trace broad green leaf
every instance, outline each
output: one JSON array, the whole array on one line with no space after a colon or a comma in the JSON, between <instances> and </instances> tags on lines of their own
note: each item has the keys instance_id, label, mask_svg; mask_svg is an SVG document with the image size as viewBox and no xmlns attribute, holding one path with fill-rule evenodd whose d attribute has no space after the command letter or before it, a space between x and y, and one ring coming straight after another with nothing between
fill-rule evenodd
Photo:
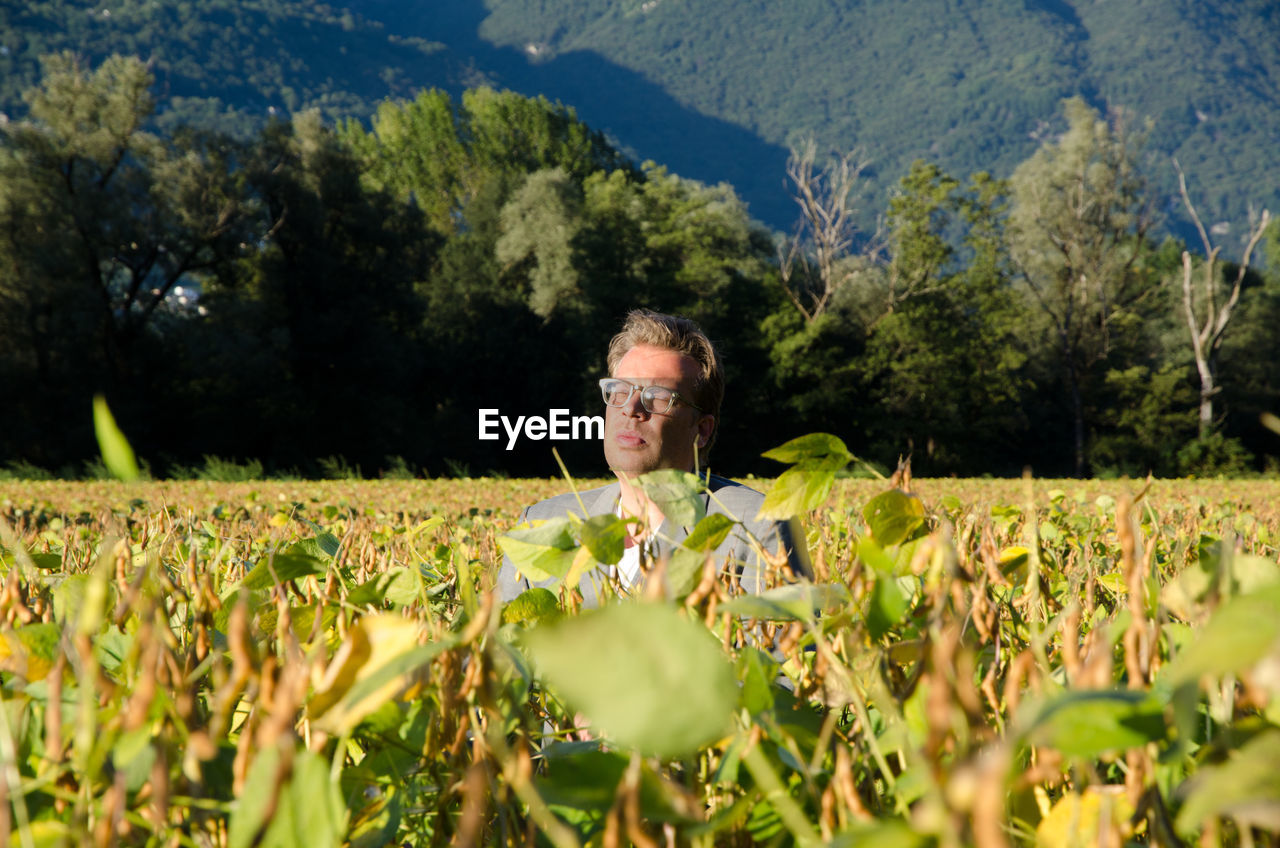
<instances>
[{"instance_id":1,"label":"broad green leaf","mask_svg":"<svg viewBox=\"0 0 1280 848\"><path fill-rule=\"evenodd\" d=\"M61 571L63 564L61 554L45 553L31 553L29 555L34 565L41 570L58 572L56 571ZM9 554L4 558L9 561Z\"/></svg>"},{"instance_id":2,"label":"broad green leaf","mask_svg":"<svg viewBox=\"0 0 1280 848\"><path fill-rule=\"evenodd\" d=\"M148 724L138 729L124 733L117 739L112 749L112 765L117 772L125 774L125 783L127 791L136 793L150 777L152 766L156 758L155 748L151 744L153 729Z\"/></svg>"},{"instance_id":3,"label":"broad green leaf","mask_svg":"<svg viewBox=\"0 0 1280 848\"><path fill-rule=\"evenodd\" d=\"M103 461L109 471L118 479L128 481L136 480L139 476L139 471L133 451L126 438L117 425L106 401L102 395L95 395L93 402L93 412L95 431Z\"/></svg>"},{"instance_id":4,"label":"broad green leaf","mask_svg":"<svg viewBox=\"0 0 1280 848\"><path fill-rule=\"evenodd\" d=\"M791 440L762 454L766 458L789 464L813 463L820 464L827 470L838 470L854 458L842 440L833 435L824 433L812 433Z\"/></svg>"},{"instance_id":5,"label":"broad green leaf","mask_svg":"<svg viewBox=\"0 0 1280 848\"><path fill-rule=\"evenodd\" d=\"M546 588L534 587L522 593L503 607L501 617L502 623L538 623L560 617L561 613L556 596Z\"/></svg>"},{"instance_id":6,"label":"broad green leaf","mask_svg":"<svg viewBox=\"0 0 1280 848\"><path fill-rule=\"evenodd\" d=\"M548 759L546 774L537 781L539 792L548 804L582 810L608 811L613 805L618 786L627 768L629 757L616 752L595 749L577 752L569 756L556 756Z\"/></svg>"},{"instance_id":7,"label":"broad green leaf","mask_svg":"<svg viewBox=\"0 0 1280 848\"><path fill-rule=\"evenodd\" d=\"M279 552L261 559L245 576L241 584L243 588L253 591L268 589L275 585L317 574L324 574L327 570L326 563L316 558L302 554Z\"/></svg>"},{"instance_id":8,"label":"broad green leaf","mask_svg":"<svg viewBox=\"0 0 1280 848\"><path fill-rule=\"evenodd\" d=\"M55 620L64 625L78 620L89 588L89 583L91 578L89 574L79 573L66 576L52 589L52 596Z\"/></svg>"},{"instance_id":9,"label":"broad green leaf","mask_svg":"<svg viewBox=\"0 0 1280 848\"><path fill-rule=\"evenodd\" d=\"M688 472L675 469L660 469L640 476L636 481L648 498L658 506L666 519L679 526L691 527L701 521L706 512L706 503L702 494L703 484L698 476Z\"/></svg>"},{"instance_id":10,"label":"broad green leaf","mask_svg":"<svg viewBox=\"0 0 1280 848\"><path fill-rule=\"evenodd\" d=\"M572 526L568 518L561 517L545 521L534 527L513 529L503 536L499 537L498 542L504 553L509 557L519 573L531 581L541 582L554 578L564 579L568 574L579 546L572 533Z\"/></svg>"},{"instance_id":11,"label":"broad green leaf","mask_svg":"<svg viewBox=\"0 0 1280 848\"><path fill-rule=\"evenodd\" d=\"M348 836L350 848L380 848L392 844L401 822L403 813L403 805L401 801L401 793L393 783L375 788L377 795L376 799L361 810L354 819Z\"/></svg>"},{"instance_id":12,"label":"broad green leaf","mask_svg":"<svg viewBox=\"0 0 1280 848\"><path fill-rule=\"evenodd\" d=\"M877 543L885 547L896 545L910 538L911 534L924 523L925 515L923 504L918 498L898 490L890 490L870 500L863 508L863 515Z\"/></svg>"},{"instance_id":13,"label":"broad green leaf","mask_svg":"<svg viewBox=\"0 0 1280 848\"><path fill-rule=\"evenodd\" d=\"M1066 756L1087 759L1095 758L1105 753L1122 751L1164 739L1168 735L1161 703L1149 693L1130 690L1073 690L1065 692L1037 705L1028 705L1027 714L1033 716L1026 732L1026 738L1034 744L1055 748Z\"/></svg>"},{"instance_id":14,"label":"broad green leaf","mask_svg":"<svg viewBox=\"0 0 1280 848\"><path fill-rule=\"evenodd\" d=\"M347 813L338 782L331 778L328 763L318 755L305 749L299 749L293 755L289 782L281 790L275 812L260 844L261 848L295 848L300 845L309 848L338 848L342 845L347 821Z\"/></svg>"},{"instance_id":15,"label":"broad green leaf","mask_svg":"<svg viewBox=\"0 0 1280 848\"><path fill-rule=\"evenodd\" d=\"M837 834L827 843L828 848L889 848L926 848L936 843L933 837L916 832L906 821L887 819L859 824Z\"/></svg>"},{"instance_id":16,"label":"broad green leaf","mask_svg":"<svg viewBox=\"0 0 1280 848\"><path fill-rule=\"evenodd\" d=\"M679 599L686 597L698 584L702 578L707 556L724 542L737 522L725 515L718 513L710 513L705 516L692 530L686 539L673 552L667 563L665 577L670 598Z\"/></svg>"},{"instance_id":17,"label":"broad green leaf","mask_svg":"<svg viewBox=\"0 0 1280 848\"><path fill-rule=\"evenodd\" d=\"M858 556L862 561L879 575L892 575L895 571L895 561L884 552L881 547L869 538L859 538L857 546Z\"/></svg>"},{"instance_id":18,"label":"broad green leaf","mask_svg":"<svg viewBox=\"0 0 1280 848\"><path fill-rule=\"evenodd\" d=\"M278 746L268 746L258 750L248 771L242 791L232 809L228 826L227 848L249 848L257 842L258 835L269 822L269 814L277 793L285 790L277 783L281 754Z\"/></svg>"},{"instance_id":19,"label":"broad green leaf","mask_svg":"<svg viewBox=\"0 0 1280 848\"><path fill-rule=\"evenodd\" d=\"M546 771L536 782L539 793L548 804L558 808L599 813L607 812L615 803L617 788L627 769L629 757L617 752L598 750L598 745L586 750L574 750L569 746L561 744L545 752ZM666 797L662 783L647 766L642 764L639 785L640 815L650 821L688 821L687 816L680 815ZM559 753L565 750L573 750L568 755Z\"/></svg>"},{"instance_id":20,"label":"broad green leaf","mask_svg":"<svg viewBox=\"0 0 1280 848\"><path fill-rule=\"evenodd\" d=\"M621 560L625 549L625 542L628 532L627 523L619 517L611 514L593 516L585 520L578 528L582 543L599 563L611 565Z\"/></svg>"},{"instance_id":21,"label":"broad green leaf","mask_svg":"<svg viewBox=\"0 0 1280 848\"><path fill-rule=\"evenodd\" d=\"M835 479L835 470L814 470L794 467L781 474L766 494L756 519L786 520L806 513L820 506L826 501Z\"/></svg>"},{"instance_id":22,"label":"broad green leaf","mask_svg":"<svg viewBox=\"0 0 1280 848\"><path fill-rule=\"evenodd\" d=\"M820 614L840 607L850 601L847 588L838 584L813 584L804 582L782 586L756 594L739 595L722 606L722 610L736 616L766 620L810 620Z\"/></svg>"},{"instance_id":23,"label":"broad green leaf","mask_svg":"<svg viewBox=\"0 0 1280 848\"><path fill-rule=\"evenodd\" d=\"M1205 675L1219 676L1249 669L1280 646L1280 585L1270 584L1257 592L1232 598L1217 609L1192 644L1176 656L1162 673L1173 687L1196 682Z\"/></svg>"},{"instance_id":24,"label":"broad green leaf","mask_svg":"<svg viewBox=\"0 0 1280 848\"><path fill-rule=\"evenodd\" d=\"M582 713L598 731L622 746L665 757L683 756L720 737L727 728L738 695L731 668L717 643L703 627L664 604L622 603L529 632L526 640L536 666L550 685L574 710Z\"/></svg>"},{"instance_id":25,"label":"broad green leaf","mask_svg":"<svg viewBox=\"0 0 1280 848\"><path fill-rule=\"evenodd\" d=\"M312 538L302 539L285 549L284 553L310 557L320 560L329 560L336 556L341 546L341 541L331 533L323 531L316 526L317 535Z\"/></svg>"},{"instance_id":26,"label":"broad green leaf","mask_svg":"<svg viewBox=\"0 0 1280 848\"><path fill-rule=\"evenodd\" d=\"M1227 816L1234 818L1243 826L1257 825L1274 830L1280 822L1280 739L1280 730L1271 727L1228 755L1227 760L1220 764L1204 766L1180 788L1179 793L1186 796L1176 820L1178 831L1191 833L1213 817Z\"/></svg>"},{"instance_id":27,"label":"broad green leaf","mask_svg":"<svg viewBox=\"0 0 1280 848\"><path fill-rule=\"evenodd\" d=\"M900 589L897 578L886 574L878 574L873 585L865 618L868 630L873 639L878 640L900 623L909 609L909 597Z\"/></svg>"},{"instance_id":28,"label":"broad green leaf","mask_svg":"<svg viewBox=\"0 0 1280 848\"><path fill-rule=\"evenodd\" d=\"M351 590L345 600L354 606L379 605L385 601L401 607L419 600L418 581L414 572L406 567L400 566L391 568Z\"/></svg>"},{"instance_id":29,"label":"broad green leaf","mask_svg":"<svg viewBox=\"0 0 1280 848\"><path fill-rule=\"evenodd\" d=\"M1280 581L1280 565L1274 560L1259 556L1242 554L1231 557L1231 567L1232 589L1234 593L1246 595ZM34 559L40 555L32 555Z\"/></svg>"},{"instance_id":30,"label":"broad green leaf","mask_svg":"<svg viewBox=\"0 0 1280 848\"><path fill-rule=\"evenodd\" d=\"M741 683L740 703L752 716L772 711L775 701L773 693L774 681L777 675L777 663L767 654L755 648L744 648L737 658L737 675Z\"/></svg>"},{"instance_id":31,"label":"broad green leaf","mask_svg":"<svg viewBox=\"0 0 1280 848\"><path fill-rule=\"evenodd\" d=\"M694 526L688 536L681 544L689 550L705 552L713 550L720 546L725 540L737 522L722 513L713 513L707 515Z\"/></svg>"}]
</instances>

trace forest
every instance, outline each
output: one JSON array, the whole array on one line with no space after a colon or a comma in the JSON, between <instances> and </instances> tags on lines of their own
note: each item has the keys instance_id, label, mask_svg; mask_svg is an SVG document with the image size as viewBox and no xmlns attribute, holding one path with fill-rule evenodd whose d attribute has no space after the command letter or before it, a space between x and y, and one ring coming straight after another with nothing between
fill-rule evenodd
<instances>
[{"instance_id":1,"label":"forest","mask_svg":"<svg viewBox=\"0 0 1280 848\"><path fill-rule=\"evenodd\" d=\"M458 99L466 89L484 86L562 101L635 161L654 159L680 175L710 183L729 182L755 218L774 229L789 230L796 210L779 179L790 147L812 133L821 147L860 147L869 158L858 224L869 230L913 160L922 157L957 175L982 170L1004 178L1045 139L1066 129L1057 103L1077 94L1100 111L1122 106L1152 122L1144 163L1168 227L1187 241L1198 237L1180 208L1172 155L1196 177L1203 220L1244 228L1250 205L1277 208L1280 119L1280 9L1269 0L1133 0L1119 4L1073 0L913 0L847 0L785 4L707 0L354 0L327 3L310 0L0 0L0 111L14 120L26 116L22 92L39 82L41 55L68 50L95 65L114 52L139 56L156 75L157 124L210 126L248 139L268 120L316 108L330 121L370 118L383 98L410 98L433 86Z\"/></svg>"},{"instance_id":2,"label":"forest","mask_svg":"<svg viewBox=\"0 0 1280 848\"><path fill-rule=\"evenodd\" d=\"M760 452L804 432L832 432L866 463L886 470L909 456L917 475L1194 475L1277 472L1280 438L1265 424L1279 408L1280 230L1258 215L1245 242L1206 225L1187 243L1161 233L1160 207L1143 164L1143 123L1072 98L1060 104L1063 132L1047 137L1002 180L981 171L958 175L922 159L903 174L873 233L850 213L863 177L858 160L798 143L783 174L803 213L790 235L764 229L729 184L708 185L631 158L561 104L480 86L454 96L438 88L383 102L368 122L302 110L247 134L154 118L166 98L143 61L118 54L93 66L64 52L46 56L38 83L25 92L26 117L0 125L0 464L9 476L93 475L92 397L102 394L153 476L188 476L216 470L311 476L555 475L558 466L546 441L514 451L476 437L478 408L544 415L552 408L597 415L606 344L629 308L648 307L695 317L723 349L729 388L712 468L733 475L778 471ZM575 475L603 472L598 444L565 441L556 447ZM1198 174L1188 167L1180 197L1186 215L1200 202Z\"/></svg>"}]
</instances>

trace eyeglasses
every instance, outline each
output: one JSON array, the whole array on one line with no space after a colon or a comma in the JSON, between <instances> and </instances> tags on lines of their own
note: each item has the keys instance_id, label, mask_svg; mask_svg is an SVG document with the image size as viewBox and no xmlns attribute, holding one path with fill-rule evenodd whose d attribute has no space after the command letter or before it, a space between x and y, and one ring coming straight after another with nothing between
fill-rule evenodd
<instances>
[{"instance_id":1,"label":"eyeglasses","mask_svg":"<svg viewBox=\"0 0 1280 848\"><path fill-rule=\"evenodd\" d=\"M629 402L634 392L639 391L641 403L645 410L653 414L666 414L671 408L678 401L700 412L704 411L683 397L677 392L661 385L638 386L621 379L605 378L599 381L604 401L608 406L623 407Z\"/></svg>"}]
</instances>

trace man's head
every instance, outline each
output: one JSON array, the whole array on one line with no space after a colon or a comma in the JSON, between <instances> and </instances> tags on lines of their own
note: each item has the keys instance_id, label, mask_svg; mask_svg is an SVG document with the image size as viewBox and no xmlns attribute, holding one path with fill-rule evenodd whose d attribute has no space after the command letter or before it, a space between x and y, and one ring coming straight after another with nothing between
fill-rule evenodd
<instances>
[{"instance_id":1,"label":"man's head","mask_svg":"<svg viewBox=\"0 0 1280 848\"><path fill-rule=\"evenodd\" d=\"M609 376L638 387L621 406L606 406L604 449L610 468L629 477L661 468L693 470L695 454L704 458L713 443L724 391L724 379L719 357L707 336L690 320L645 310L631 311L622 329L611 341L608 353ZM658 386L676 393L676 400L664 413L647 410L641 391L646 386ZM616 396L621 399L629 389Z\"/></svg>"}]
</instances>

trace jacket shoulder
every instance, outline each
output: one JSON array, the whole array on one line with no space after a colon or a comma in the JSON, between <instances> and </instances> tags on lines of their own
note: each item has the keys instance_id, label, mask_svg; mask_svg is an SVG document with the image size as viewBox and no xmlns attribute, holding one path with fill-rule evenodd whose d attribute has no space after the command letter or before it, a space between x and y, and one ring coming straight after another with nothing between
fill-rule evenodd
<instances>
[{"instance_id":1,"label":"jacket shoulder","mask_svg":"<svg viewBox=\"0 0 1280 848\"><path fill-rule=\"evenodd\" d=\"M759 510L765 498L764 494L750 487L716 475L710 475L708 481L708 489L714 496L707 505L710 512L724 512L734 518L753 525Z\"/></svg>"},{"instance_id":2,"label":"jacket shoulder","mask_svg":"<svg viewBox=\"0 0 1280 848\"><path fill-rule=\"evenodd\" d=\"M524 519L546 519L565 516L572 512L587 518L593 505L608 486L582 491L576 495L572 492L557 495L533 504L526 509Z\"/></svg>"}]
</instances>

